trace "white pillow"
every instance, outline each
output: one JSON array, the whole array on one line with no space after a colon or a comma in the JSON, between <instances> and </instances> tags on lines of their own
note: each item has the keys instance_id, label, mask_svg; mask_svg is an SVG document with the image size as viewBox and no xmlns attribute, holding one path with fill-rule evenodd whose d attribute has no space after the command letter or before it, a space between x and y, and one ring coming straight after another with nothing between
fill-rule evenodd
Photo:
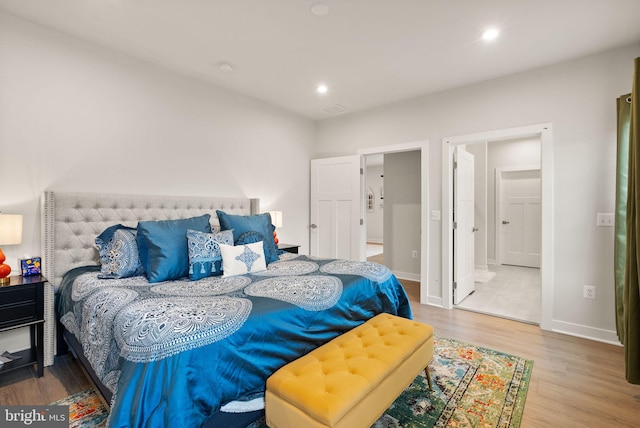
<instances>
[{"instance_id":1,"label":"white pillow","mask_svg":"<svg viewBox=\"0 0 640 428\"><path fill-rule=\"evenodd\" d=\"M223 276L225 277L250 273L258 272L266 270L266 264L263 245L262 241L253 243L234 246L219 244L222 257L223 269Z\"/></svg>"}]
</instances>

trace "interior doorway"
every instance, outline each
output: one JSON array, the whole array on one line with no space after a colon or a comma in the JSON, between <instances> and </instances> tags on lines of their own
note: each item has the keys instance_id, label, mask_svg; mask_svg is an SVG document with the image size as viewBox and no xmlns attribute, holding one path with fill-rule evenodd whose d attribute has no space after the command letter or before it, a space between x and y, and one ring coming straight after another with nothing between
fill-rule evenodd
<instances>
[{"instance_id":1,"label":"interior doorway","mask_svg":"<svg viewBox=\"0 0 640 428\"><path fill-rule=\"evenodd\" d=\"M367 260L382 264L384 264L384 154L372 154L364 157L365 174L364 185L366 194L365 195L366 253Z\"/></svg>"},{"instance_id":2,"label":"interior doorway","mask_svg":"<svg viewBox=\"0 0 640 428\"><path fill-rule=\"evenodd\" d=\"M454 290L454 307L536 324L540 323L540 274L529 269L520 269L516 267L540 269L541 215L540 178L540 136L532 136L515 139L481 142L456 147L456 155L468 148L478 155L471 157L471 162L480 164L475 176L454 179L454 201L458 202L460 188L464 189L465 184L477 195L478 202L470 209L473 220L465 222L460 208L454 204L454 219L457 224L453 235L463 235L467 228L470 235L486 235L480 241L485 248L475 247L472 242L465 248L466 241L458 239L454 240L454 281L457 286ZM487 261L478 256L479 263L469 269L473 284L462 288L468 275L460 275L460 265L467 265L470 258L467 253L477 251L487 255ZM456 156L455 178L460 177L461 157ZM491 231L488 225L496 225ZM462 179L470 183L459 183Z\"/></svg>"},{"instance_id":3,"label":"interior doorway","mask_svg":"<svg viewBox=\"0 0 640 428\"><path fill-rule=\"evenodd\" d=\"M410 280L419 281L420 287L420 303L428 304L429 255L427 250L429 245L429 190L429 151L428 140L369 148L358 150L358 154L365 157L372 155L399 154L407 152L414 152L419 162L419 173L417 178L419 182L419 197L420 203L416 204L412 203L408 208L405 204L399 204L400 212L396 214L409 215L417 220L417 226L413 228L400 228L396 232L388 225L383 226L385 230L395 236L396 240L402 244L403 238L401 233L407 233L413 238L418 238L417 243L409 251L410 262L419 264L419 274L405 276L401 271L399 276ZM392 257L404 257L403 250L397 251L389 248L388 242L384 242L384 251ZM387 209L387 194L386 185L383 191L383 209ZM366 206L367 194L365 190L368 186L364 185L362 198L363 206ZM366 248L366 232L361 235L361 247ZM386 221L393 216L386 216ZM416 234L416 227L420 229Z\"/></svg>"},{"instance_id":4,"label":"interior doorway","mask_svg":"<svg viewBox=\"0 0 640 428\"><path fill-rule=\"evenodd\" d=\"M551 177L551 124L543 124L465 135L443 139L443 211L450 213L443 223L443 307L453 308L453 282L455 259L454 255L452 202L453 198L452 172L453 168L453 154L456 146L464 145L468 148L484 146L485 154L488 146L501 145L507 147L514 140L536 140L537 161L528 156L529 164L538 164L540 172L541 211L538 244L540 251L541 269L534 269L538 276L539 290L538 295L532 298L539 304L539 325L545 329L550 329L552 304L552 269L551 222L552 218ZM496 180L495 170L499 168L485 159L483 164L489 173L487 177L485 218L480 220L480 225L486 227L478 236L485 240L487 272L497 275L505 274L500 256L496 251L500 249L500 229L502 220L498 218L500 214L495 202ZM514 284L513 275L521 274L526 277L520 269L533 269L515 267L507 284ZM505 302L506 306L516 307L521 306L530 306L531 298L519 305L512 302ZM482 257L476 266L482 272L483 264ZM515 298L515 289L511 290L505 292ZM519 148L513 151L522 153ZM528 275L535 278L536 275Z\"/></svg>"}]
</instances>

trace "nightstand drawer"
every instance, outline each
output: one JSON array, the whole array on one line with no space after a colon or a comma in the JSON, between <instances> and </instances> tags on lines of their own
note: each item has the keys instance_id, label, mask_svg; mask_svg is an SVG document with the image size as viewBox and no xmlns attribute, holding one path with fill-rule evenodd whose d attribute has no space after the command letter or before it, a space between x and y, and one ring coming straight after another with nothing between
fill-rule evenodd
<instances>
[{"instance_id":1,"label":"nightstand drawer","mask_svg":"<svg viewBox=\"0 0 640 428\"><path fill-rule=\"evenodd\" d=\"M35 306L37 299L37 288L33 285L24 285L20 286L10 287L4 288L0 288L0 311L2 311L5 306L10 306L19 303L31 303Z\"/></svg>"},{"instance_id":2,"label":"nightstand drawer","mask_svg":"<svg viewBox=\"0 0 640 428\"><path fill-rule=\"evenodd\" d=\"M36 302L20 302L10 305L2 305L0 308L0 329L37 321L39 320Z\"/></svg>"},{"instance_id":3,"label":"nightstand drawer","mask_svg":"<svg viewBox=\"0 0 640 428\"><path fill-rule=\"evenodd\" d=\"M32 365L37 363L37 376L42 378L44 365L44 292L47 279L39 275L25 277L17 276L11 276L8 284L0 286L0 332L25 327L29 327L31 345L29 349L18 351L13 354L22 358L0 365L0 375L13 370Z\"/></svg>"}]
</instances>

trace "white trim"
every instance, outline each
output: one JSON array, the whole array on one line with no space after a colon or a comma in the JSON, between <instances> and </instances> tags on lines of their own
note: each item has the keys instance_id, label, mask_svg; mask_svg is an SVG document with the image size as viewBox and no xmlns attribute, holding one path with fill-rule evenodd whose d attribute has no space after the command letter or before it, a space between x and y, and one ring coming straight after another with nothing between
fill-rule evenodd
<instances>
[{"instance_id":1,"label":"white trim","mask_svg":"<svg viewBox=\"0 0 640 428\"><path fill-rule=\"evenodd\" d=\"M552 320L552 331L577 337L588 339L619 346L622 346L615 331L596 328L579 324L555 320Z\"/></svg>"},{"instance_id":2,"label":"white trim","mask_svg":"<svg viewBox=\"0 0 640 428\"><path fill-rule=\"evenodd\" d=\"M427 296L427 300L426 304L429 305L438 307L442 307L442 298L438 296Z\"/></svg>"},{"instance_id":3,"label":"white trim","mask_svg":"<svg viewBox=\"0 0 640 428\"><path fill-rule=\"evenodd\" d=\"M458 145L470 143L487 142L492 142L516 139L524 138L528 137L539 136L546 127L550 129L551 123L544 123L540 124L497 130L493 130L457 136L443 138L443 142L454 145Z\"/></svg>"},{"instance_id":4,"label":"white trim","mask_svg":"<svg viewBox=\"0 0 640 428\"><path fill-rule=\"evenodd\" d=\"M418 282L421 280L420 275L413 273L394 271L393 273L398 279L402 279L407 280Z\"/></svg>"},{"instance_id":5,"label":"white trim","mask_svg":"<svg viewBox=\"0 0 640 428\"><path fill-rule=\"evenodd\" d=\"M428 147L428 140L420 140L414 142L402 143L391 145L360 149L357 150L357 154L362 155L360 156L379 154L395 153L409 151L420 150L424 145Z\"/></svg>"},{"instance_id":6,"label":"white trim","mask_svg":"<svg viewBox=\"0 0 640 428\"><path fill-rule=\"evenodd\" d=\"M414 142L402 143L391 145L360 149L356 152L361 156L377 154L394 153L409 151L420 150L421 154L421 229L420 272L420 278L415 280L420 282L420 300L421 304L427 304L428 299L429 247L430 224L429 195L429 144L428 140L420 140ZM366 232L361 235L361 241L366 241ZM366 216L364 230L366 231Z\"/></svg>"},{"instance_id":7,"label":"white trim","mask_svg":"<svg viewBox=\"0 0 640 428\"><path fill-rule=\"evenodd\" d=\"M553 296L554 291L553 276L553 164L552 141L552 123L544 123L532 125L442 138L442 208L443 212L442 229L442 298L443 307L449 309L453 308L452 299L452 276L453 262L451 253L452 245L452 199L453 185L450 173L452 166L453 146L462 144L506 140L535 136L539 136L541 141L541 192L543 204L542 221L541 292L541 319L540 328L547 330L552 330Z\"/></svg>"}]
</instances>

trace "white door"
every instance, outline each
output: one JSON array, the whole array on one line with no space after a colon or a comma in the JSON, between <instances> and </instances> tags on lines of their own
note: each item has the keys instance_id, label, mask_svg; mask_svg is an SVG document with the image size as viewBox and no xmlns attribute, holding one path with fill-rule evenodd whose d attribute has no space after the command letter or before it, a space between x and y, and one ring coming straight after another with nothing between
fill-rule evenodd
<instances>
[{"instance_id":1,"label":"white door","mask_svg":"<svg viewBox=\"0 0 640 428\"><path fill-rule=\"evenodd\" d=\"M361 238L364 234L363 218L362 183L361 155L334 158L316 159L311 161L310 242L310 255L325 258L339 258L359 261L364 260L365 253L361 249Z\"/></svg>"},{"instance_id":2,"label":"white door","mask_svg":"<svg viewBox=\"0 0 640 428\"><path fill-rule=\"evenodd\" d=\"M454 289L454 304L458 304L474 290L474 273L475 269L474 256L475 247L474 240L475 227L474 222L474 156L466 151L463 146L458 146L455 151L454 186Z\"/></svg>"},{"instance_id":3,"label":"white door","mask_svg":"<svg viewBox=\"0 0 640 428\"><path fill-rule=\"evenodd\" d=\"M501 172L499 181L500 205L499 229L500 233L500 262L504 264L539 268L541 256L541 190L540 169L535 170L515 171L507 171Z\"/></svg>"}]
</instances>

